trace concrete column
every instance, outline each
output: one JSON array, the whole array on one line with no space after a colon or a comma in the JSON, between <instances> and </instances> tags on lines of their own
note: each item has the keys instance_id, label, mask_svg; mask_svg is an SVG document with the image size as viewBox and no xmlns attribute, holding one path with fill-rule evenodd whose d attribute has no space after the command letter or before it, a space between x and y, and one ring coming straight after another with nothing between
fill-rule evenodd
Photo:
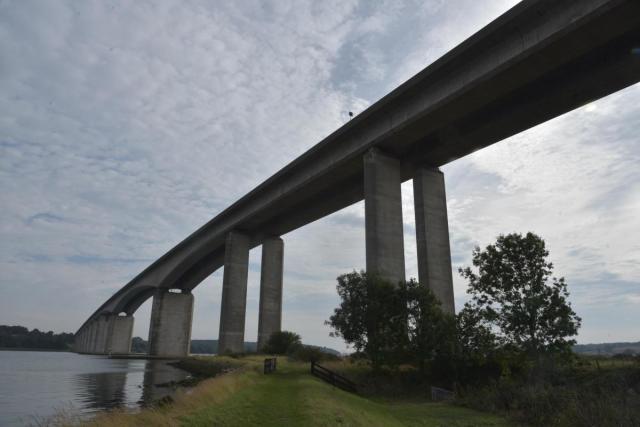
<instances>
[{"instance_id":1,"label":"concrete column","mask_svg":"<svg viewBox=\"0 0 640 427\"><path fill-rule=\"evenodd\" d=\"M87 345L88 331L86 327L84 327L81 332L81 337L80 350L78 350L82 353L86 353L87 351Z\"/></svg>"},{"instance_id":2,"label":"concrete column","mask_svg":"<svg viewBox=\"0 0 640 427\"><path fill-rule=\"evenodd\" d=\"M455 314L451 258L448 225L444 174L437 169L420 168L416 170L413 183L414 188L415 217L419 281L423 285L428 287L442 303L442 309L446 312Z\"/></svg>"},{"instance_id":3,"label":"concrete column","mask_svg":"<svg viewBox=\"0 0 640 427\"><path fill-rule=\"evenodd\" d=\"M97 322L95 319L91 321L89 337L88 350L87 352L90 354L96 353L97 345L96 338L97 340Z\"/></svg>"},{"instance_id":4,"label":"concrete column","mask_svg":"<svg viewBox=\"0 0 640 427\"><path fill-rule=\"evenodd\" d=\"M91 329L87 326L86 325L83 329L82 336L83 334L81 352L84 353L88 353L89 341L89 337L90 333L89 329Z\"/></svg>"},{"instance_id":5,"label":"concrete column","mask_svg":"<svg viewBox=\"0 0 640 427\"><path fill-rule=\"evenodd\" d=\"M107 354L130 354L132 333L134 322L134 316L121 316L115 315L110 318L109 332L106 351Z\"/></svg>"},{"instance_id":6,"label":"concrete column","mask_svg":"<svg viewBox=\"0 0 640 427\"><path fill-rule=\"evenodd\" d=\"M364 156L365 225L366 231L366 266L368 274L375 274L394 283L405 280L405 271L401 187L401 166L399 160L385 155L377 149L371 149Z\"/></svg>"},{"instance_id":7,"label":"concrete column","mask_svg":"<svg viewBox=\"0 0 640 427\"><path fill-rule=\"evenodd\" d=\"M100 354L106 354L106 350L110 324L110 315L100 315L97 320L97 327L96 342L95 353Z\"/></svg>"},{"instance_id":8,"label":"concrete column","mask_svg":"<svg viewBox=\"0 0 640 427\"><path fill-rule=\"evenodd\" d=\"M83 345L85 333L84 334L84 329L82 329L75 335L74 340L74 351L80 354L83 350Z\"/></svg>"},{"instance_id":9,"label":"concrete column","mask_svg":"<svg viewBox=\"0 0 640 427\"><path fill-rule=\"evenodd\" d=\"M260 290L259 313L258 338L257 343L258 350L261 350L273 333L281 331L282 305L283 273L283 262L284 244L281 238L274 237L266 239L263 243L262 252Z\"/></svg>"},{"instance_id":10,"label":"concrete column","mask_svg":"<svg viewBox=\"0 0 640 427\"><path fill-rule=\"evenodd\" d=\"M246 304L247 285L250 239L247 235L233 231L226 236L222 295L218 354L244 352L244 339Z\"/></svg>"},{"instance_id":11,"label":"concrete column","mask_svg":"<svg viewBox=\"0 0 640 427\"><path fill-rule=\"evenodd\" d=\"M184 357L188 356L190 349L191 333L194 296L189 293L173 293L163 289L157 291L153 298L149 336L149 354L154 356L169 357Z\"/></svg>"}]
</instances>

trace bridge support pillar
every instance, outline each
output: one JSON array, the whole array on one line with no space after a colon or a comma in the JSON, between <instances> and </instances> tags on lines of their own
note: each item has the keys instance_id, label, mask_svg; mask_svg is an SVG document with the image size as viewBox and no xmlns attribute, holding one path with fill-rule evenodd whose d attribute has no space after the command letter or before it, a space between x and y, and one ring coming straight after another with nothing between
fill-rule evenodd
<instances>
[{"instance_id":1,"label":"bridge support pillar","mask_svg":"<svg viewBox=\"0 0 640 427\"><path fill-rule=\"evenodd\" d=\"M122 316L114 315L110 317L108 339L106 349L106 354L126 354L130 353L131 345L131 341L134 322L134 316Z\"/></svg>"},{"instance_id":2,"label":"bridge support pillar","mask_svg":"<svg viewBox=\"0 0 640 427\"><path fill-rule=\"evenodd\" d=\"M89 332L87 327L84 327L81 332L80 337L80 343L79 352L82 353L86 353L87 351L88 333Z\"/></svg>"},{"instance_id":3,"label":"bridge support pillar","mask_svg":"<svg viewBox=\"0 0 640 427\"><path fill-rule=\"evenodd\" d=\"M262 246L261 276L260 285L259 317L257 347L259 351L262 349L272 334L281 331L282 303L283 275L283 266L284 244L282 239L277 237L265 239Z\"/></svg>"},{"instance_id":4,"label":"bridge support pillar","mask_svg":"<svg viewBox=\"0 0 640 427\"><path fill-rule=\"evenodd\" d=\"M76 343L75 350L78 353L84 353L85 351L86 336L87 334L86 328L82 328L76 337L74 342Z\"/></svg>"},{"instance_id":5,"label":"bridge support pillar","mask_svg":"<svg viewBox=\"0 0 640 427\"><path fill-rule=\"evenodd\" d=\"M218 354L244 352L244 338L248 269L250 239L247 235L233 231L227 235L225 246L223 281L219 335L219 343Z\"/></svg>"},{"instance_id":6,"label":"bridge support pillar","mask_svg":"<svg viewBox=\"0 0 640 427\"><path fill-rule=\"evenodd\" d=\"M90 340L90 325L88 325L84 328L83 335L82 349L81 352L83 353L87 353L89 352Z\"/></svg>"},{"instance_id":7,"label":"bridge support pillar","mask_svg":"<svg viewBox=\"0 0 640 427\"><path fill-rule=\"evenodd\" d=\"M109 336L110 322L110 315L101 315L97 318L96 323L97 330L96 337L96 344L94 352L98 354L106 354L107 342Z\"/></svg>"},{"instance_id":8,"label":"bridge support pillar","mask_svg":"<svg viewBox=\"0 0 640 427\"><path fill-rule=\"evenodd\" d=\"M86 352L90 354L95 352L96 342L96 321L92 320L89 326L87 333L87 350Z\"/></svg>"},{"instance_id":9,"label":"bridge support pillar","mask_svg":"<svg viewBox=\"0 0 640 427\"><path fill-rule=\"evenodd\" d=\"M164 357L184 357L188 356L190 348L194 296L190 293L174 293L164 289L159 289L155 294L153 299L149 335L149 355Z\"/></svg>"},{"instance_id":10,"label":"bridge support pillar","mask_svg":"<svg viewBox=\"0 0 640 427\"><path fill-rule=\"evenodd\" d=\"M394 283L405 280L405 271L402 208L401 187L401 166L399 160L385 155L379 150L374 148L368 151L364 157L365 230L366 234L366 268L368 273L377 275Z\"/></svg>"},{"instance_id":11,"label":"bridge support pillar","mask_svg":"<svg viewBox=\"0 0 640 427\"><path fill-rule=\"evenodd\" d=\"M414 189L415 217L419 281L423 286L427 286L441 302L443 311L453 314L455 313L451 259L444 176L440 170L429 168L417 168L413 181Z\"/></svg>"}]
</instances>

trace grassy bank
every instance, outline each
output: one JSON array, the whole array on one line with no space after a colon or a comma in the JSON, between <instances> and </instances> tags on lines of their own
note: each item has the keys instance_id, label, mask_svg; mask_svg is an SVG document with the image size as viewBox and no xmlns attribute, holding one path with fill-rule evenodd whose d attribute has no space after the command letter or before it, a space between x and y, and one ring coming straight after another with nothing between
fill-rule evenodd
<instances>
[{"instance_id":1,"label":"grassy bank","mask_svg":"<svg viewBox=\"0 0 640 427\"><path fill-rule=\"evenodd\" d=\"M279 359L278 372L265 376L261 372L263 358L249 357L237 361L224 358L198 358L199 368L207 361L223 366L233 362L235 368L233 372L203 381L195 388L177 393L172 404L145 409L137 413L129 413L125 411L112 411L100 415L89 423L95 426L136 426L143 425L178 426L244 426L249 425L272 426L333 426L337 425L354 426L506 426L511 424L498 417L450 405L433 403L420 399L369 399L338 390L308 374L308 365Z\"/></svg>"}]
</instances>

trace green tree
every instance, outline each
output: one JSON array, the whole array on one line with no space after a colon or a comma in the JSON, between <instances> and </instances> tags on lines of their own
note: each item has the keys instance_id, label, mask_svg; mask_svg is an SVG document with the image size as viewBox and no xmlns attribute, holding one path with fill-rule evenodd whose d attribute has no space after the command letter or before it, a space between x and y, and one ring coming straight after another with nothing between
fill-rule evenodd
<instances>
[{"instance_id":1,"label":"green tree","mask_svg":"<svg viewBox=\"0 0 640 427\"><path fill-rule=\"evenodd\" d=\"M279 332L275 332L270 336L262 350L264 353L282 355L294 350L296 348L301 346L301 339L299 335L293 332L287 331L281 331Z\"/></svg>"},{"instance_id":2,"label":"green tree","mask_svg":"<svg viewBox=\"0 0 640 427\"><path fill-rule=\"evenodd\" d=\"M357 351L365 354L371 361L374 368L379 368L382 364L395 365L404 357L408 345L406 296L403 289L377 277L368 275L363 271L359 272L355 271L338 277L337 291L341 301L340 305L326 323L331 326L333 330L330 336L341 337Z\"/></svg>"},{"instance_id":3,"label":"green tree","mask_svg":"<svg viewBox=\"0 0 640 427\"><path fill-rule=\"evenodd\" d=\"M441 310L439 301L429 289L421 285L414 279L394 285L377 277L354 271L339 277L337 289L342 302L327 322L333 329L332 336L341 337L358 351L364 353L371 361L374 368L378 368L383 365L394 366L406 362L416 363L423 372L435 363L441 365L445 363L450 364L456 349L455 336L455 316L446 314Z\"/></svg>"},{"instance_id":4,"label":"green tree","mask_svg":"<svg viewBox=\"0 0 640 427\"><path fill-rule=\"evenodd\" d=\"M460 358L468 364L476 366L482 364L495 353L499 346L500 340L492 330L491 325L482 315L482 313L468 304L456 315L456 321L457 337L459 348Z\"/></svg>"},{"instance_id":5,"label":"green tree","mask_svg":"<svg viewBox=\"0 0 640 427\"><path fill-rule=\"evenodd\" d=\"M409 357L416 362L422 372L426 372L429 367L436 367L444 371L450 372L456 351L456 326L455 317L442 311L441 304L433 293L425 286L420 285L414 278L401 285L406 294L407 314L407 330L409 337Z\"/></svg>"},{"instance_id":6,"label":"green tree","mask_svg":"<svg viewBox=\"0 0 640 427\"><path fill-rule=\"evenodd\" d=\"M544 351L563 352L570 350L575 341L568 338L576 335L581 321L567 300L568 296L567 286L563 278L552 277L553 264L547 260L549 254L543 239L533 233L515 234L500 235L495 244L488 245L482 252L478 246L473 251L472 261L477 272L468 267L459 270L461 275L469 281L468 293L472 296L471 300L465 307L465 316L474 311L488 324L492 325L503 342L533 355ZM482 336L476 338L480 340L474 344L472 340L466 342L470 345L483 346L482 340L490 338L485 328Z\"/></svg>"}]
</instances>

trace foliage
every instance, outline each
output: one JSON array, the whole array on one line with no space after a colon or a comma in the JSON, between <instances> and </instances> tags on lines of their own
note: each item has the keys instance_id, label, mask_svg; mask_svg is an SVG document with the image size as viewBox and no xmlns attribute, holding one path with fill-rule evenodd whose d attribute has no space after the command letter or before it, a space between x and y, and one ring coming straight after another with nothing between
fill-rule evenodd
<instances>
[{"instance_id":1,"label":"foliage","mask_svg":"<svg viewBox=\"0 0 640 427\"><path fill-rule=\"evenodd\" d=\"M267 354L271 354L284 355L302 345L300 336L294 332L286 331L280 331L278 332L274 332L269 338L262 351Z\"/></svg>"},{"instance_id":2,"label":"foliage","mask_svg":"<svg viewBox=\"0 0 640 427\"><path fill-rule=\"evenodd\" d=\"M295 346L290 350L288 354L291 359L296 360L302 362L318 362L330 360L337 360L340 358L334 354L323 351L323 349L319 347L307 345L302 345L298 346Z\"/></svg>"},{"instance_id":3,"label":"foliage","mask_svg":"<svg viewBox=\"0 0 640 427\"><path fill-rule=\"evenodd\" d=\"M533 233L528 233L524 236L515 233L507 235L500 235L495 244L488 245L483 252L477 246L473 252L473 265L477 268L478 274L469 267L460 270L461 275L469 280L469 292L473 298L465 307L465 315L475 311L489 324L494 326L502 343L518 348L528 354L538 354L545 351L560 352L569 352L575 341L567 338L576 335L581 319L576 315L567 299L568 293L564 278L551 277L553 264L546 259L549 254L542 239ZM489 337L485 329L481 334L485 339Z\"/></svg>"},{"instance_id":4,"label":"foliage","mask_svg":"<svg viewBox=\"0 0 640 427\"><path fill-rule=\"evenodd\" d=\"M291 362L283 358L279 359L276 373L263 375L261 369L263 358L254 356L244 359L249 361L246 366L227 375L220 375L202 382L187 392L178 391L174 396L174 403L161 407L149 407L136 411L120 409L100 413L92 420L83 420L86 424L98 426L198 426L299 426L427 426L504 426L512 425L497 416L458 406L437 404L411 396L391 401L373 400L337 389L310 375L308 363Z\"/></svg>"},{"instance_id":5,"label":"foliage","mask_svg":"<svg viewBox=\"0 0 640 427\"><path fill-rule=\"evenodd\" d=\"M148 342L140 337L133 337L132 339L131 348L131 352L134 353L147 353L148 351Z\"/></svg>"},{"instance_id":6,"label":"foliage","mask_svg":"<svg viewBox=\"0 0 640 427\"><path fill-rule=\"evenodd\" d=\"M407 306L407 316L409 344L409 356L408 360L416 362L423 374L429 367L444 374L451 374L455 368L453 364L456 352L456 327L455 316L443 312L440 307L441 304L433 293L425 286L420 285L414 278L400 285L399 292L405 292L405 299Z\"/></svg>"},{"instance_id":7,"label":"foliage","mask_svg":"<svg viewBox=\"0 0 640 427\"><path fill-rule=\"evenodd\" d=\"M455 351L455 317L443 313L437 300L431 291L413 279L407 282L401 282L395 285L365 273L355 271L338 277L337 291L341 299L341 304L326 323L333 328L332 336L338 336L354 347L356 351L364 353L377 370L383 365L394 366L407 362L416 362L424 371L429 365L449 363Z\"/></svg>"},{"instance_id":8,"label":"foliage","mask_svg":"<svg viewBox=\"0 0 640 427\"><path fill-rule=\"evenodd\" d=\"M529 378L503 378L499 381L494 381L484 386L460 390L461 394L460 402L467 406L508 415L518 421L536 426L638 426L637 421L640 417L640 369L630 365L615 365L605 370L596 368L599 364L582 358L579 364L549 363L548 354L529 369Z\"/></svg>"},{"instance_id":9,"label":"foliage","mask_svg":"<svg viewBox=\"0 0 640 427\"><path fill-rule=\"evenodd\" d=\"M391 284L373 276L369 276L363 271L359 272L355 271L338 277L337 291L341 299L340 305L326 323L331 326L333 330L331 336L341 337L359 352L364 352L376 368L384 364L396 364L406 351L408 342L406 330L406 306L403 293Z\"/></svg>"},{"instance_id":10,"label":"foliage","mask_svg":"<svg viewBox=\"0 0 640 427\"><path fill-rule=\"evenodd\" d=\"M460 347L460 356L472 364L478 364L494 355L498 347L499 341L498 337L492 332L490 323L482 316L480 312L467 305L456 315L458 343Z\"/></svg>"},{"instance_id":11,"label":"foliage","mask_svg":"<svg viewBox=\"0 0 640 427\"><path fill-rule=\"evenodd\" d=\"M74 340L74 334L70 333L64 333L56 334L52 331L44 332L34 329L30 331L26 327L20 326L14 326L0 325L0 347L9 348L49 349L54 350L69 350L73 344Z\"/></svg>"}]
</instances>

